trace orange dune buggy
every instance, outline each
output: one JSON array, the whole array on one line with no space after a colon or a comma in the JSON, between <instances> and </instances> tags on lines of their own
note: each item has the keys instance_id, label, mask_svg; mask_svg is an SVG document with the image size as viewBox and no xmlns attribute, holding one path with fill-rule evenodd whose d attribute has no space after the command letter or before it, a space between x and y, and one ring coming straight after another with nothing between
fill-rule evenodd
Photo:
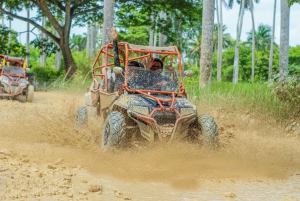
<instances>
[{"instance_id":1,"label":"orange dune buggy","mask_svg":"<svg viewBox=\"0 0 300 201\"><path fill-rule=\"evenodd\" d=\"M198 140L204 144L215 146L218 144L218 128L213 118L206 114L198 116L196 107L188 101L183 81L185 77L189 77L193 75L193 71L188 71L182 72L181 56L176 46L163 47L143 46L120 42L118 45L119 52L124 56L120 59L122 67L118 67L114 66L114 57L113 44L109 43L100 50L92 67L92 72L93 82L85 94L86 106L78 107L76 120L77 124L82 125L87 123L88 119L88 113L93 112L98 115L103 115L105 119L102 135L102 148L117 147L131 140L136 140L138 136L142 136L150 142L158 141L169 142L173 140L188 137L192 139ZM152 71L143 67L143 65L137 67L127 66L132 61L137 61L145 65L150 57L164 58L164 68L159 71ZM164 82L154 82L157 76L163 77Z\"/></svg>"},{"instance_id":2,"label":"orange dune buggy","mask_svg":"<svg viewBox=\"0 0 300 201\"><path fill-rule=\"evenodd\" d=\"M34 91L34 87L28 82L28 79L26 75L26 61L22 58L8 56L0 54L0 89L0 98L17 99L21 101L25 101L32 102L33 98Z\"/></svg>"}]
</instances>

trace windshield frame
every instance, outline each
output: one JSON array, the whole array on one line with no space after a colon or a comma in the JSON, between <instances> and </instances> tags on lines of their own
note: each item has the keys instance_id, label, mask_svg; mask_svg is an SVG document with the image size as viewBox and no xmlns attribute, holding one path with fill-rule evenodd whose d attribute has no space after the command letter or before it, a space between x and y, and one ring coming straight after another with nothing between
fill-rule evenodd
<instances>
[{"instance_id":1,"label":"windshield frame","mask_svg":"<svg viewBox=\"0 0 300 201\"><path fill-rule=\"evenodd\" d=\"M125 72L126 77L125 82L130 90L152 91L173 92L179 92L179 74L177 70L172 71L165 69L153 71L142 67L129 67Z\"/></svg>"},{"instance_id":2,"label":"windshield frame","mask_svg":"<svg viewBox=\"0 0 300 201\"><path fill-rule=\"evenodd\" d=\"M3 68L1 74L3 74L13 76L26 77L26 73L24 68L16 66L3 66Z\"/></svg>"}]
</instances>

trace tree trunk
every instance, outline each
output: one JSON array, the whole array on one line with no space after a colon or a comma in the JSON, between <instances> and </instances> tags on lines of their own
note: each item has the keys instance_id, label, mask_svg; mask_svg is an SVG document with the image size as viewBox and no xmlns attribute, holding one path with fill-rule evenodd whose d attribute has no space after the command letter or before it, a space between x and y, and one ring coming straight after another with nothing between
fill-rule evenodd
<instances>
[{"instance_id":1,"label":"tree trunk","mask_svg":"<svg viewBox=\"0 0 300 201\"><path fill-rule=\"evenodd\" d=\"M255 66L255 24L253 12L253 2L254 1L250 0L250 9L252 21L252 74L251 79L253 84L254 82Z\"/></svg>"},{"instance_id":2,"label":"tree trunk","mask_svg":"<svg viewBox=\"0 0 300 201\"><path fill-rule=\"evenodd\" d=\"M241 0L239 14L237 26L237 32L235 48L234 64L233 79L233 83L238 83L239 69L239 44L242 28L243 19L244 13L245 4L245 0Z\"/></svg>"},{"instance_id":3,"label":"tree trunk","mask_svg":"<svg viewBox=\"0 0 300 201\"><path fill-rule=\"evenodd\" d=\"M46 57L45 46L44 48L45 43L44 40L46 40L46 34L42 32L41 37L43 41L43 45L41 54L40 59L40 64L43 68L44 67L46 66ZM46 19L44 16L42 19L42 25L46 30Z\"/></svg>"},{"instance_id":4,"label":"tree trunk","mask_svg":"<svg viewBox=\"0 0 300 201\"><path fill-rule=\"evenodd\" d=\"M8 37L8 50L7 54L10 54L10 50L11 40L11 20L9 20L9 32L10 30Z\"/></svg>"},{"instance_id":5,"label":"tree trunk","mask_svg":"<svg viewBox=\"0 0 300 201\"><path fill-rule=\"evenodd\" d=\"M61 63L61 50L57 51L56 50L55 59L55 65L56 69L60 69ZM59 36L57 32L56 31L56 36Z\"/></svg>"},{"instance_id":6,"label":"tree trunk","mask_svg":"<svg viewBox=\"0 0 300 201\"><path fill-rule=\"evenodd\" d=\"M283 75L287 73L288 73L288 66L289 42L289 17L290 9L286 0L281 0L281 22L280 41L280 74Z\"/></svg>"},{"instance_id":7,"label":"tree trunk","mask_svg":"<svg viewBox=\"0 0 300 201\"><path fill-rule=\"evenodd\" d=\"M28 68L29 66L29 60L30 44L30 26L29 22L27 22L27 26L26 41L26 62ZM27 17L29 20L30 16L30 8L27 8Z\"/></svg>"},{"instance_id":8,"label":"tree trunk","mask_svg":"<svg viewBox=\"0 0 300 201\"><path fill-rule=\"evenodd\" d=\"M149 28L149 46L153 46L153 45L154 35L153 37L154 33L154 32L152 28L151 27L150 25ZM154 18L152 15L150 18L150 19L153 23Z\"/></svg>"},{"instance_id":9,"label":"tree trunk","mask_svg":"<svg viewBox=\"0 0 300 201\"><path fill-rule=\"evenodd\" d=\"M222 59L223 41L223 24L222 7L222 0L220 0L220 8L218 8L218 0L216 0L216 9L218 21L218 47L217 70L217 81L220 82L221 82L222 70ZM220 14L219 12L220 10Z\"/></svg>"},{"instance_id":10,"label":"tree trunk","mask_svg":"<svg viewBox=\"0 0 300 201\"><path fill-rule=\"evenodd\" d=\"M115 0L104 0L104 15L103 30L102 47L111 41L110 33L113 26L114 12L114 8Z\"/></svg>"},{"instance_id":11,"label":"tree trunk","mask_svg":"<svg viewBox=\"0 0 300 201\"><path fill-rule=\"evenodd\" d=\"M89 58L90 54L90 48L91 50L90 46L91 42L90 44L91 32L91 28L89 24L87 26L87 33L86 48L86 54Z\"/></svg>"},{"instance_id":12,"label":"tree trunk","mask_svg":"<svg viewBox=\"0 0 300 201\"><path fill-rule=\"evenodd\" d=\"M97 33L96 28L96 23L93 23L91 27L91 38L90 42L91 40L91 46L90 44L91 48L90 52L91 56L91 59L94 60L95 56L96 40L96 31Z\"/></svg>"},{"instance_id":13,"label":"tree trunk","mask_svg":"<svg viewBox=\"0 0 300 201\"><path fill-rule=\"evenodd\" d=\"M275 26L276 10L276 6L277 0L274 0L274 4L273 17L273 21L272 34L270 46L269 62L269 71L268 78L270 81L272 74L273 58L274 44L275 30Z\"/></svg>"},{"instance_id":14,"label":"tree trunk","mask_svg":"<svg viewBox=\"0 0 300 201\"><path fill-rule=\"evenodd\" d=\"M209 0L204 0L203 3L203 9L202 30L202 34L201 49L200 70L200 74L199 87L204 87L208 85L210 81L211 70L212 66L213 42L214 20L214 15L215 1Z\"/></svg>"},{"instance_id":15,"label":"tree trunk","mask_svg":"<svg viewBox=\"0 0 300 201\"><path fill-rule=\"evenodd\" d=\"M4 29L4 13L1 14L2 18L2 26ZM3 8L3 5L0 6Z\"/></svg>"},{"instance_id":16,"label":"tree trunk","mask_svg":"<svg viewBox=\"0 0 300 201\"><path fill-rule=\"evenodd\" d=\"M166 39L166 35L165 35L161 33L159 33L159 46L161 47L165 45ZM161 12L160 16L162 20L163 19L166 20L167 18L167 16L165 12Z\"/></svg>"},{"instance_id":17,"label":"tree trunk","mask_svg":"<svg viewBox=\"0 0 300 201\"><path fill-rule=\"evenodd\" d=\"M64 64L66 68L66 73L69 73L65 76L68 78L72 77L75 72L76 68L76 66L71 53L68 42L69 40L69 32L63 32L63 36L61 38L60 43L60 47L63 55L64 63Z\"/></svg>"}]
</instances>

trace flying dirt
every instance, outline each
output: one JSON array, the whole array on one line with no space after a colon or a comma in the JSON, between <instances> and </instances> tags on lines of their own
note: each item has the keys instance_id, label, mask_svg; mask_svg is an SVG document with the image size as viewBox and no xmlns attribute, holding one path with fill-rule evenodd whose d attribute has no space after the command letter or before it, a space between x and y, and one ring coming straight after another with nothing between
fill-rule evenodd
<instances>
[{"instance_id":1,"label":"flying dirt","mask_svg":"<svg viewBox=\"0 0 300 201\"><path fill-rule=\"evenodd\" d=\"M281 126L270 120L264 120L253 114L242 111L230 111L225 108L217 108L197 107L206 109L198 113L210 113L217 122L219 129L220 147L216 150L209 150L197 144L182 141L169 144L141 142L135 144L128 149L116 150L112 152L104 152L101 148L101 140L103 119L97 116L93 117L89 116L88 125L80 127L75 124L76 109L85 104L82 93L50 91L46 92L36 92L32 103L7 100L0 100L0 200L130 200L182 200L186 201L211 200L300 200L300 144L299 136L288 135Z\"/></svg>"}]
</instances>

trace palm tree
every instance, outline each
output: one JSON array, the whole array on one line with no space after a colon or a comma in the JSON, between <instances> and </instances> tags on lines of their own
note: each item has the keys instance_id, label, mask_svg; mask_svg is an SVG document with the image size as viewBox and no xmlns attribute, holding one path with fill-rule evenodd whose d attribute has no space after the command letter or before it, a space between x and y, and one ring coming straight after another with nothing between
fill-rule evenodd
<instances>
[{"instance_id":1,"label":"palm tree","mask_svg":"<svg viewBox=\"0 0 300 201\"><path fill-rule=\"evenodd\" d=\"M42 32L41 37L41 38L43 42L42 52L40 58L40 65L44 67L46 64L46 57L45 46L45 42L47 39L46 34ZM44 15L42 18L42 28L43 26L46 30L46 18Z\"/></svg>"},{"instance_id":2,"label":"palm tree","mask_svg":"<svg viewBox=\"0 0 300 201\"><path fill-rule=\"evenodd\" d=\"M84 50L84 49L86 46L87 41L87 37L81 35L77 35L73 34L70 40L70 48L74 51L80 51Z\"/></svg>"},{"instance_id":3,"label":"palm tree","mask_svg":"<svg viewBox=\"0 0 300 201\"><path fill-rule=\"evenodd\" d=\"M255 46L256 46L258 50L268 50L270 48L271 34L271 27L267 25L261 24L258 26L258 30L255 34ZM253 34L252 36L253 31L251 30L252 31L248 32L247 43L252 43Z\"/></svg>"},{"instance_id":4,"label":"palm tree","mask_svg":"<svg viewBox=\"0 0 300 201\"><path fill-rule=\"evenodd\" d=\"M193 58L196 62L196 67L197 65L197 61L199 60L200 62L201 50L201 41L202 39L201 34L201 30L197 30L194 34L192 40L188 42L188 45L186 45L190 48L186 51L189 52L186 54L190 56L189 57Z\"/></svg>"},{"instance_id":5,"label":"palm tree","mask_svg":"<svg viewBox=\"0 0 300 201\"><path fill-rule=\"evenodd\" d=\"M11 41L11 36L12 38L11 29L11 23L12 19L10 16L8 20L9 20L9 27L8 42L8 50L7 54L11 54L10 53L11 49L10 51Z\"/></svg>"},{"instance_id":6,"label":"palm tree","mask_svg":"<svg viewBox=\"0 0 300 201\"><path fill-rule=\"evenodd\" d=\"M246 9L250 10L252 18L252 29L254 32L255 28L254 18L253 11L253 0L236 0L238 1L236 2L240 4L239 17L238 15L237 32L235 49L234 66L233 79L233 83L237 83L238 82L239 66L239 44L241 33L243 21L244 11ZM253 41L252 50L252 79L254 76L254 63L255 57L254 59L255 45L255 41ZM228 2L228 6L231 8L232 8L234 0L229 0ZM259 3L259 0L254 0L257 3ZM255 40L255 37L252 38ZM252 33L253 35L254 37L254 33Z\"/></svg>"},{"instance_id":7,"label":"palm tree","mask_svg":"<svg viewBox=\"0 0 300 201\"><path fill-rule=\"evenodd\" d=\"M223 47L222 49L223 39L223 19L222 4L223 0L220 0L220 8L218 5L218 0L216 0L216 9L218 25L218 48L217 65L217 81L220 82L221 82L222 64L222 53Z\"/></svg>"},{"instance_id":8,"label":"palm tree","mask_svg":"<svg viewBox=\"0 0 300 201\"><path fill-rule=\"evenodd\" d=\"M238 15L237 31L236 40L235 49L234 64L233 79L233 83L237 83L238 82L239 66L239 44L241 33L243 21L244 12L245 4L245 0L241 0L240 4L239 17ZM230 0L232 1L234 0Z\"/></svg>"},{"instance_id":9,"label":"palm tree","mask_svg":"<svg viewBox=\"0 0 300 201\"><path fill-rule=\"evenodd\" d=\"M281 21L280 40L280 74L282 75L288 72L288 61L289 43L289 23L290 7L289 9L287 0L281 0Z\"/></svg>"},{"instance_id":10,"label":"palm tree","mask_svg":"<svg viewBox=\"0 0 300 201\"><path fill-rule=\"evenodd\" d=\"M91 27L91 38L90 43L91 41L90 47L91 47L90 51L91 59L94 60L95 56L96 52L95 54L96 42L97 28L96 28L97 26L95 22L94 21Z\"/></svg>"},{"instance_id":11,"label":"palm tree","mask_svg":"<svg viewBox=\"0 0 300 201\"><path fill-rule=\"evenodd\" d=\"M167 36L162 33L159 33L159 46L164 46L167 39ZM161 12L160 14L160 18L166 20L167 20L167 14L165 12Z\"/></svg>"},{"instance_id":12,"label":"palm tree","mask_svg":"<svg viewBox=\"0 0 300 201\"><path fill-rule=\"evenodd\" d=\"M27 23L27 27L26 42L26 58L27 66L29 66L29 57L30 41L30 25L28 21ZM30 16L30 12L29 1L27 1L28 5L27 12L27 17L29 20Z\"/></svg>"},{"instance_id":13,"label":"palm tree","mask_svg":"<svg viewBox=\"0 0 300 201\"><path fill-rule=\"evenodd\" d=\"M273 51L274 45L275 29L275 25L276 9L276 5L277 1L276 3L277 0L274 0L274 4L273 17L272 35L271 40L270 52L269 57L269 71L268 78L270 81L272 74L273 58Z\"/></svg>"},{"instance_id":14,"label":"palm tree","mask_svg":"<svg viewBox=\"0 0 300 201\"><path fill-rule=\"evenodd\" d=\"M232 45L231 35L229 33L225 33L227 26L225 25L224 24L221 30L222 39L220 40L222 43L220 44L221 46L221 50L226 49L228 46ZM214 26L213 43L213 52L220 49L219 48L219 28L218 24L215 24Z\"/></svg>"},{"instance_id":15,"label":"palm tree","mask_svg":"<svg viewBox=\"0 0 300 201\"><path fill-rule=\"evenodd\" d=\"M213 41L214 21L214 15L215 1L209 0L204 0L203 3L203 8L202 29L202 34L201 51L200 72L199 88L200 87L204 87L209 84L211 80L212 56L213 52L213 48L211 45Z\"/></svg>"},{"instance_id":16,"label":"palm tree","mask_svg":"<svg viewBox=\"0 0 300 201\"><path fill-rule=\"evenodd\" d=\"M255 70L254 72L255 62L255 25L253 11L253 1L251 0L249 0L250 4L250 8L252 23L252 68L251 79L253 84L254 82L254 74Z\"/></svg>"}]
</instances>

